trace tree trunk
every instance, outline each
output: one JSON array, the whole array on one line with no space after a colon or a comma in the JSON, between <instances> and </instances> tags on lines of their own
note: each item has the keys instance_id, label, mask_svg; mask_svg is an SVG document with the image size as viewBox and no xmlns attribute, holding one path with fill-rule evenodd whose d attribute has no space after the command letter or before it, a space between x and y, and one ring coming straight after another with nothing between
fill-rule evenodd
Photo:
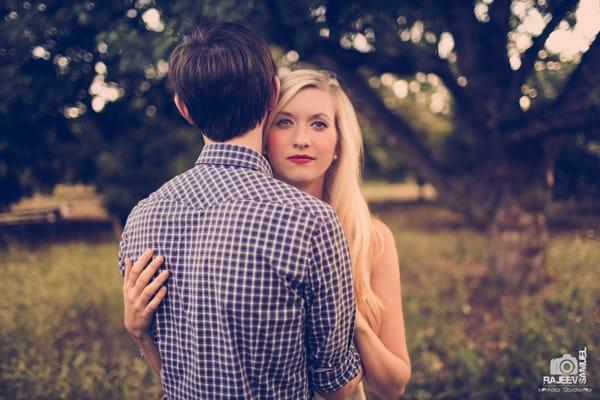
<instances>
[{"instance_id":1,"label":"tree trunk","mask_svg":"<svg viewBox=\"0 0 600 400\"><path fill-rule=\"evenodd\" d=\"M500 190L497 206L487 230L490 253L490 278L499 282L504 293L523 293L537 290L546 284L550 278L546 265L546 248L548 241L547 210L551 200L552 178L552 165L559 145L557 141L543 145L539 143L521 143L503 154L498 162L494 179Z\"/></svg>"}]
</instances>

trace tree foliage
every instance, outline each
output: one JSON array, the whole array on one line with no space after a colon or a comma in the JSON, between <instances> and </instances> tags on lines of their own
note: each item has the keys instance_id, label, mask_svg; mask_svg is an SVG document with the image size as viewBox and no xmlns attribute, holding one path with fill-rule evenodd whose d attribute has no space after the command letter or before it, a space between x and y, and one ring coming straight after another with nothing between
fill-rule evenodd
<instances>
[{"instance_id":1,"label":"tree foliage","mask_svg":"<svg viewBox=\"0 0 600 400\"><path fill-rule=\"evenodd\" d=\"M0 49L0 70L11 83L3 86L0 104L2 137L1 142L0 184L5 189L0 196L0 204L4 206L34 191L51 189L55 183L63 181L93 182L105 196L108 208L122 218L136 201L170 177L191 165L201 143L198 135L179 120L164 82L167 48L175 37L148 31L139 15L149 4L116 1L106 2L29 2L13 1L5 4L2 14L5 18L0 27L0 35L8 46Z\"/></svg>"},{"instance_id":2,"label":"tree foliage","mask_svg":"<svg viewBox=\"0 0 600 400\"><path fill-rule=\"evenodd\" d=\"M600 152L598 140L600 93L598 22L594 0L394 1L235 0L202 2L143 0L21 2L12 0L0 4L0 71L7 82L0 90L0 206L5 206L34 190L47 190L60 181L93 182L105 196L109 210L123 219L134 203L173 175L191 166L201 147L200 136L178 116L166 84L167 57L182 32L205 18L247 23L269 40L281 70L306 65L335 71L348 90L364 125L369 173L390 177L410 175L435 185L442 202L488 232L491 269L509 289L545 281L546 211L552 192L563 198L573 193L597 195ZM577 33L579 40L561 49L555 43ZM549 177L556 163L555 181Z\"/></svg>"},{"instance_id":3,"label":"tree foliage","mask_svg":"<svg viewBox=\"0 0 600 400\"><path fill-rule=\"evenodd\" d=\"M476 197L477 182L491 178L493 165L512 151L518 156L529 157L556 137L567 137L574 144L576 133L585 134L587 146L572 146L566 154L598 158L597 140L588 134L598 124L599 80L593 72L598 63L598 39L593 42L588 51L568 60L544 48L549 36L561 25L576 26L576 0L550 1L400 1L237 1L171 2L147 0L71 1L8 1L1 5L0 39L0 71L9 83L0 89L0 184L3 188L0 203L3 207L35 190L47 190L60 181L94 182L106 196L109 209L122 217L137 200L174 174L190 166L201 145L199 137L177 114L165 81L166 59L180 33L202 19L233 20L249 24L270 40L281 67L290 68L306 63L335 70L349 89L364 122L370 176L383 175L393 179L410 171L417 179L431 181L449 204L477 222L490 219L496 199L485 186ZM538 13L546 23L538 33L523 31L523 20L531 13ZM516 49L517 40L530 41L530 47ZM468 192L479 207L463 200ZM572 179L568 169L556 178Z\"/></svg>"}]
</instances>

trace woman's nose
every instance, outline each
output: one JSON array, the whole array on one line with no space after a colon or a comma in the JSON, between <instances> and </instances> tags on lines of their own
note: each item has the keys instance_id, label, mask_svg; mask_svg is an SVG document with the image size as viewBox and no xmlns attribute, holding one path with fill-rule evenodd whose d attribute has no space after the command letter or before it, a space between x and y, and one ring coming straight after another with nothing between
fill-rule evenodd
<instances>
[{"instance_id":1,"label":"woman's nose","mask_svg":"<svg viewBox=\"0 0 600 400\"><path fill-rule=\"evenodd\" d=\"M294 137L294 144L293 142L294 147L301 148L305 148L309 146L310 142L309 138L305 129L301 127L299 127L296 131L296 133Z\"/></svg>"}]
</instances>

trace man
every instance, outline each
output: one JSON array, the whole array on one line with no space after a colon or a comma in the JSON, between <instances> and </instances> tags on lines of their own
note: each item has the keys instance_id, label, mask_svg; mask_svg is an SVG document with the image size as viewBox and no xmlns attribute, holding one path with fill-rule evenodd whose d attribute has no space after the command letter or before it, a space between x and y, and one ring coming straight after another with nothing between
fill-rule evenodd
<instances>
[{"instance_id":1,"label":"man","mask_svg":"<svg viewBox=\"0 0 600 400\"><path fill-rule=\"evenodd\" d=\"M199 129L206 143L194 167L173 179L136 205L129 217L121 239L120 266L123 275L126 258L137 259L146 248L154 249L169 272L168 294L156 312L151 332L130 330L135 341L148 356L148 362L160 373L166 399L312 399L315 391L327 399L344 398L352 392L362 377L359 358L353 343L355 305L353 296L348 248L337 218L328 205L282 182L273 179L269 164L261 154L263 128L269 108L275 104L280 89L276 68L266 43L244 27L229 23L216 23L198 27L184 39L171 54L169 80L175 94L175 104L184 118ZM140 276L140 269L128 269L128 282Z\"/></svg>"}]
</instances>

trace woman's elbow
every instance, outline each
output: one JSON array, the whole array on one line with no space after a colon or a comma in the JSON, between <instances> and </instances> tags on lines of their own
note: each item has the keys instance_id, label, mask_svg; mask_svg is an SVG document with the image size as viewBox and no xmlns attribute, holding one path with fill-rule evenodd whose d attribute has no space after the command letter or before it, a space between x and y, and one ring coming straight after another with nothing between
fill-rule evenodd
<instances>
[{"instance_id":1,"label":"woman's elbow","mask_svg":"<svg viewBox=\"0 0 600 400\"><path fill-rule=\"evenodd\" d=\"M407 383L397 382L388 382L387 384L371 385L371 389L374 393L376 395L375 398L380 400L383 399L398 399L404 395Z\"/></svg>"},{"instance_id":2,"label":"woman's elbow","mask_svg":"<svg viewBox=\"0 0 600 400\"><path fill-rule=\"evenodd\" d=\"M411 374L410 368L409 366L401 378L399 377L385 384L382 391L385 399L397 399L401 397L405 394L405 389L409 382Z\"/></svg>"},{"instance_id":3,"label":"woman's elbow","mask_svg":"<svg viewBox=\"0 0 600 400\"><path fill-rule=\"evenodd\" d=\"M397 389L398 393L399 393L397 397L399 397L403 395L405 391L405 389L409 382L411 377L412 370L410 360L403 360L402 373L402 379L398 382Z\"/></svg>"},{"instance_id":4,"label":"woman's elbow","mask_svg":"<svg viewBox=\"0 0 600 400\"><path fill-rule=\"evenodd\" d=\"M399 388L398 389L395 398L399 398L403 396L405 393L406 385L403 385Z\"/></svg>"},{"instance_id":5,"label":"woman's elbow","mask_svg":"<svg viewBox=\"0 0 600 400\"><path fill-rule=\"evenodd\" d=\"M406 384L398 384L393 387L389 388L386 398L394 399L398 399L404 395L405 394Z\"/></svg>"},{"instance_id":6,"label":"woman's elbow","mask_svg":"<svg viewBox=\"0 0 600 400\"><path fill-rule=\"evenodd\" d=\"M406 387L408 384L410 380L411 376L411 367L409 362L407 366L406 374L403 381L399 386L398 391L398 396L396 397L400 397L404 395Z\"/></svg>"},{"instance_id":7,"label":"woman's elbow","mask_svg":"<svg viewBox=\"0 0 600 400\"><path fill-rule=\"evenodd\" d=\"M401 398L405 392L405 386L399 387L387 387L383 388L383 387L376 388L371 386L372 393L375 399L380 400L393 400Z\"/></svg>"}]
</instances>

